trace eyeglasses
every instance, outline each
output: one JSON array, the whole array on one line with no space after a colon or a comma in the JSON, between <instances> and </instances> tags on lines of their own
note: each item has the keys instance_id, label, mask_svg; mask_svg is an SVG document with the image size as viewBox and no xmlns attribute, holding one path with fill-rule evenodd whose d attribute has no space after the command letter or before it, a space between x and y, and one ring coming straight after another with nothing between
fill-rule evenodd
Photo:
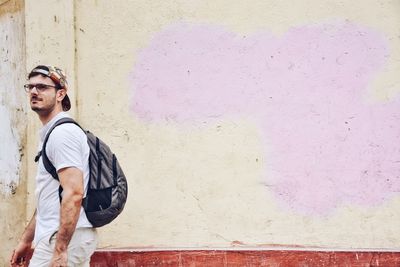
<instances>
[{"instance_id":1,"label":"eyeglasses","mask_svg":"<svg viewBox=\"0 0 400 267\"><path fill-rule=\"evenodd\" d=\"M26 92L29 93L34 89L32 88L36 88L36 89L39 93L43 92L50 87L58 89L58 87L56 86L50 85L39 83L37 84L25 84L24 87Z\"/></svg>"}]
</instances>

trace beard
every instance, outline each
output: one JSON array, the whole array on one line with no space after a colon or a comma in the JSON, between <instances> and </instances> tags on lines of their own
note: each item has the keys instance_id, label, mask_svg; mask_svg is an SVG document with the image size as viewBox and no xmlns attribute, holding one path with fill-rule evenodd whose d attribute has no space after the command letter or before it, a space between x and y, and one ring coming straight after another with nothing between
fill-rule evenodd
<instances>
[{"instance_id":1,"label":"beard","mask_svg":"<svg viewBox=\"0 0 400 267\"><path fill-rule=\"evenodd\" d=\"M40 106L38 106L34 104L31 103L31 108L34 111L40 115L46 115L51 113L54 109L56 105L56 98L48 100L48 103L44 103L44 105ZM43 104L43 98L33 97L31 98L31 102L33 101L36 101L36 103L40 103L41 101Z\"/></svg>"}]
</instances>

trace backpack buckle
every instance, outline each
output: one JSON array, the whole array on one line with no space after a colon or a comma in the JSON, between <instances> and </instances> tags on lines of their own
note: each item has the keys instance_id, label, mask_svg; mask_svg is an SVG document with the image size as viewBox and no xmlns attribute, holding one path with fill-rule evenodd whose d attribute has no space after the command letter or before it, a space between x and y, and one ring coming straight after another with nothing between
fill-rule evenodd
<instances>
[{"instance_id":1,"label":"backpack buckle","mask_svg":"<svg viewBox=\"0 0 400 267\"><path fill-rule=\"evenodd\" d=\"M37 162L38 162L42 154L42 151L39 151L37 155L35 157L34 161Z\"/></svg>"}]
</instances>

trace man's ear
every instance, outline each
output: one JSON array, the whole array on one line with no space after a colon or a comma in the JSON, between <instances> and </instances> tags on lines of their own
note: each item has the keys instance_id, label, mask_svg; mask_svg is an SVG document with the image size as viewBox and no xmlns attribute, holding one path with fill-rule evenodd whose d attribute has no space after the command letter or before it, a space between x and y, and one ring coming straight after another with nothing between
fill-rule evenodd
<instances>
[{"instance_id":1,"label":"man's ear","mask_svg":"<svg viewBox=\"0 0 400 267\"><path fill-rule=\"evenodd\" d=\"M58 90L57 91L57 100L59 100L61 102L64 98L66 95L66 90L64 89L60 89Z\"/></svg>"}]
</instances>

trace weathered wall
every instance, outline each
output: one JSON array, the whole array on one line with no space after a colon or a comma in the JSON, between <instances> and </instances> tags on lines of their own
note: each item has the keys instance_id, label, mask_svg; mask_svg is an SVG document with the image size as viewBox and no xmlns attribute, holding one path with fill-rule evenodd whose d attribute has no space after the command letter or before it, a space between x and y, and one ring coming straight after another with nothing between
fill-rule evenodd
<instances>
[{"instance_id":1,"label":"weathered wall","mask_svg":"<svg viewBox=\"0 0 400 267\"><path fill-rule=\"evenodd\" d=\"M27 36L27 68L39 62L51 62L67 69L74 82L73 90L76 100L76 116L82 123L109 143L120 159L131 185L128 203L123 214L111 225L101 229L101 247L201 248L208 247L310 247L352 249L399 249L398 222L400 218L399 177L399 110L398 106L400 55L400 1L357 1L345 2L312 0L295 2L289 1L78 1L56 2L28 0L26 4ZM35 154L37 124L30 128L28 155ZM30 164L29 172L34 174L34 166Z\"/></svg>"},{"instance_id":2,"label":"weathered wall","mask_svg":"<svg viewBox=\"0 0 400 267\"><path fill-rule=\"evenodd\" d=\"M8 261L13 247L16 243L25 223L26 189L26 183L24 167L25 158L23 155L24 148L26 144L25 130L26 126L25 97L25 93L23 89L23 85L25 81L25 51L24 10L23 1L12 0L10 1L0 1L0 106L0 223L0 238L1 242L0 257L0 265L5 266L4 262Z\"/></svg>"},{"instance_id":3,"label":"weathered wall","mask_svg":"<svg viewBox=\"0 0 400 267\"><path fill-rule=\"evenodd\" d=\"M399 249L398 227L400 202L399 193L399 108L400 2L396 1L250 1L115 1L76 1L76 32L79 117L84 124L111 143L126 170L132 186L126 210L116 223L102 230L101 247L246 247L301 246L306 247Z\"/></svg>"}]
</instances>

